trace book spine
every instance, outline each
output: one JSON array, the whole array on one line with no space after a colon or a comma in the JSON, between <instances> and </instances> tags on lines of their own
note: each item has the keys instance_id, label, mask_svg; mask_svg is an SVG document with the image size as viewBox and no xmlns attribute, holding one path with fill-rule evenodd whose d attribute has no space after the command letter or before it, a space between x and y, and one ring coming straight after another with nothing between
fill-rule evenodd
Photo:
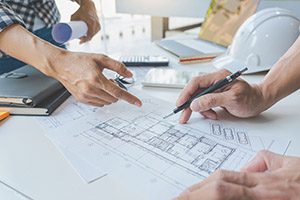
<instances>
[{"instance_id":1,"label":"book spine","mask_svg":"<svg viewBox=\"0 0 300 200\"><path fill-rule=\"evenodd\" d=\"M209 61L217 57L215 56L213 56L211 57L194 58L185 58L185 59L183 58L178 61L181 63L189 63L202 62Z\"/></svg>"},{"instance_id":2,"label":"book spine","mask_svg":"<svg viewBox=\"0 0 300 200\"><path fill-rule=\"evenodd\" d=\"M47 89L42 91L34 97L32 99L32 103L28 106L34 107L38 105L42 102L47 98L52 96L57 93L65 87L59 82L55 80L53 80L53 84L48 88Z\"/></svg>"},{"instance_id":3,"label":"book spine","mask_svg":"<svg viewBox=\"0 0 300 200\"><path fill-rule=\"evenodd\" d=\"M47 111L48 115L49 115L59 107L71 94L65 89L63 89L63 92L54 99L47 107L48 113Z\"/></svg>"}]
</instances>

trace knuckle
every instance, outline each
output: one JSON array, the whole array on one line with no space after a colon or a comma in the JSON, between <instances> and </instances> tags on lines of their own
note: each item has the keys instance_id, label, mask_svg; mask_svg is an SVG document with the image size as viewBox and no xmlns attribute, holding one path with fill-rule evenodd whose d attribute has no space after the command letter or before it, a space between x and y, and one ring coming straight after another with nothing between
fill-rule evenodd
<instances>
[{"instance_id":1,"label":"knuckle","mask_svg":"<svg viewBox=\"0 0 300 200\"><path fill-rule=\"evenodd\" d=\"M210 107L212 107L216 106L217 102L217 101L216 97L212 95L207 95L209 96L204 97L206 96L203 97L206 98L207 105Z\"/></svg>"},{"instance_id":2,"label":"knuckle","mask_svg":"<svg viewBox=\"0 0 300 200\"><path fill-rule=\"evenodd\" d=\"M124 73L128 70L127 69L122 63L118 62L115 63L115 64L117 68L118 68L121 73Z\"/></svg>"},{"instance_id":3,"label":"knuckle","mask_svg":"<svg viewBox=\"0 0 300 200\"><path fill-rule=\"evenodd\" d=\"M248 189L245 187L240 188L242 189L242 196L247 197L249 198L247 199L256 199L252 197L254 196L253 195L249 194Z\"/></svg>"},{"instance_id":4,"label":"knuckle","mask_svg":"<svg viewBox=\"0 0 300 200\"><path fill-rule=\"evenodd\" d=\"M79 96L79 98L86 102L88 98L88 94L86 93L81 93Z\"/></svg>"},{"instance_id":5,"label":"knuckle","mask_svg":"<svg viewBox=\"0 0 300 200\"><path fill-rule=\"evenodd\" d=\"M119 99L123 97L123 91L122 93L121 89L117 88L113 88L112 91L112 92L117 99Z\"/></svg>"},{"instance_id":6,"label":"knuckle","mask_svg":"<svg viewBox=\"0 0 300 200\"><path fill-rule=\"evenodd\" d=\"M189 85L193 85L197 84L199 78L202 78L200 76L198 77L194 77L190 80Z\"/></svg>"},{"instance_id":7,"label":"knuckle","mask_svg":"<svg viewBox=\"0 0 300 200\"><path fill-rule=\"evenodd\" d=\"M102 83L101 86L104 91L112 91L112 87L110 82L108 81L106 81Z\"/></svg>"},{"instance_id":8,"label":"knuckle","mask_svg":"<svg viewBox=\"0 0 300 200\"><path fill-rule=\"evenodd\" d=\"M235 102L240 102L242 97L241 96L238 91L233 91L232 96L232 100Z\"/></svg>"},{"instance_id":9,"label":"knuckle","mask_svg":"<svg viewBox=\"0 0 300 200\"><path fill-rule=\"evenodd\" d=\"M100 80L101 82L101 78L97 77L99 76L95 76L91 78L91 84L92 86L99 83Z\"/></svg>"},{"instance_id":10,"label":"knuckle","mask_svg":"<svg viewBox=\"0 0 300 200\"><path fill-rule=\"evenodd\" d=\"M220 169L216 171L215 174L216 178L219 180L223 180L225 178L226 174L225 170Z\"/></svg>"},{"instance_id":11,"label":"knuckle","mask_svg":"<svg viewBox=\"0 0 300 200\"><path fill-rule=\"evenodd\" d=\"M97 32L100 31L101 27L99 23L96 29Z\"/></svg>"},{"instance_id":12,"label":"knuckle","mask_svg":"<svg viewBox=\"0 0 300 200\"><path fill-rule=\"evenodd\" d=\"M106 61L106 60L108 57L107 56L102 54L99 54L96 56L100 59L98 60Z\"/></svg>"},{"instance_id":13,"label":"knuckle","mask_svg":"<svg viewBox=\"0 0 300 200\"><path fill-rule=\"evenodd\" d=\"M197 99L193 102L191 106L192 106L193 111L197 111L202 112L204 107L204 106L203 102L201 98Z\"/></svg>"},{"instance_id":14,"label":"knuckle","mask_svg":"<svg viewBox=\"0 0 300 200\"><path fill-rule=\"evenodd\" d=\"M93 89L93 86L91 85L85 85L83 89L83 90L85 94L89 94L92 93ZM93 82L94 84L94 79Z\"/></svg>"},{"instance_id":15,"label":"knuckle","mask_svg":"<svg viewBox=\"0 0 300 200\"><path fill-rule=\"evenodd\" d=\"M242 183L245 184L249 181L247 181L248 179L248 177L246 173L244 172L240 172L239 175L241 178Z\"/></svg>"},{"instance_id":16,"label":"knuckle","mask_svg":"<svg viewBox=\"0 0 300 200\"><path fill-rule=\"evenodd\" d=\"M220 200L218 199L222 199L223 195L227 192L227 187L225 183L221 181L218 181L214 183L213 187L213 191L214 197L213 199Z\"/></svg>"}]
</instances>

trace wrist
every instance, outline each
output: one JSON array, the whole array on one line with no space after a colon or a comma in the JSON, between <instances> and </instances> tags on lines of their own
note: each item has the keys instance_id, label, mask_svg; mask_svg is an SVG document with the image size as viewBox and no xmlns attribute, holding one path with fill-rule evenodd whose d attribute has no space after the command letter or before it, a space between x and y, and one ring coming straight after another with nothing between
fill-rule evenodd
<instances>
[{"instance_id":1,"label":"wrist","mask_svg":"<svg viewBox=\"0 0 300 200\"><path fill-rule=\"evenodd\" d=\"M95 3L91 0L79 0L79 5L82 6L83 6L87 4L93 3L93 4Z\"/></svg>"},{"instance_id":2,"label":"wrist","mask_svg":"<svg viewBox=\"0 0 300 200\"><path fill-rule=\"evenodd\" d=\"M268 83L264 81L256 85L258 91L262 97L262 103L265 109L265 110L269 108L277 102L277 99L276 90L273 89L272 85L268 84Z\"/></svg>"},{"instance_id":3,"label":"wrist","mask_svg":"<svg viewBox=\"0 0 300 200\"><path fill-rule=\"evenodd\" d=\"M63 58L67 51L64 49L54 46L50 44L48 44L44 46L41 52L43 52L43 57L39 64L41 64L39 68L42 72L48 76L52 77L56 77L58 74L57 70L57 66L61 63Z\"/></svg>"}]
</instances>

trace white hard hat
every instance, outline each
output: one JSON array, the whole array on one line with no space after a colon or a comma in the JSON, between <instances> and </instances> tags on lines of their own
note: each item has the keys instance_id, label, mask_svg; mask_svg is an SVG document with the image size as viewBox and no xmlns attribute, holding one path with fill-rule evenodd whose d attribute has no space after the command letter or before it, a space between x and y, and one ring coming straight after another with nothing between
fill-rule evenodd
<instances>
[{"instance_id":1,"label":"white hard hat","mask_svg":"<svg viewBox=\"0 0 300 200\"><path fill-rule=\"evenodd\" d=\"M232 72L239 70L242 68L247 67L248 69L247 73L254 73L269 70L279 59L293 44L295 42L299 35L300 20L288 10L277 8L270 8L261 11L248 18L239 29L235 36L232 44L224 55L222 55L213 60L213 65L218 68L225 68Z\"/></svg>"}]
</instances>

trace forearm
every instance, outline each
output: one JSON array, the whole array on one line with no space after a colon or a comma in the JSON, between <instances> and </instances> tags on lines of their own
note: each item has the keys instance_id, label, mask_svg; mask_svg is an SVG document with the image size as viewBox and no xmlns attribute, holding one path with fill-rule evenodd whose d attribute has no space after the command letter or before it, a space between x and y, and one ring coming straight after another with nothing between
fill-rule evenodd
<instances>
[{"instance_id":1,"label":"forearm","mask_svg":"<svg viewBox=\"0 0 300 200\"><path fill-rule=\"evenodd\" d=\"M262 91L264 95L267 102L268 107L272 106L272 105L300 88L300 36L292 47L288 51L273 67L267 75L261 84Z\"/></svg>"},{"instance_id":2,"label":"forearm","mask_svg":"<svg viewBox=\"0 0 300 200\"><path fill-rule=\"evenodd\" d=\"M9 27L4 30L5 31L0 32L0 49L5 53L17 59L22 61L35 67L44 73L48 75L53 75L53 70L51 66L51 62L64 52L64 50L54 46L51 44L37 37L28 31L20 25L15 24Z\"/></svg>"},{"instance_id":3,"label":"forearm","mask_svg":"<svg viewBox=\"0 0 300 200\"><path fill-rule=\"evenodd\" d=\"M80 5L84 3L92 1L93 0L73 0L76 2Z\"/></svg>"}]
</instances>

